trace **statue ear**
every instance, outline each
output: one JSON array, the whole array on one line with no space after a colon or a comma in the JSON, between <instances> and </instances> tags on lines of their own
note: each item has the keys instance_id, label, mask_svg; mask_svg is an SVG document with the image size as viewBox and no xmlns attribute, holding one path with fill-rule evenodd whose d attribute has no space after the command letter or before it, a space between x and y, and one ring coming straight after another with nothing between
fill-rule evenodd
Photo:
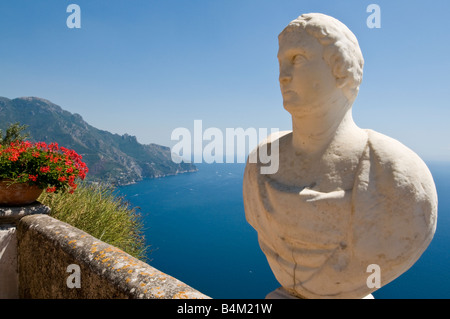
<instances>
[{"instance_id":1,"label":"statue ear","mask_svg":"<svg viewBox=\"0 0 450 319\"><path fill-rule=\"evenodd\" d=\"M337 78L336 80L337 86L338 88L343 89L349 82L349 77L348 76L341 78Z\"/></svg>"},{"instance_id":2,"label":"statue ear","mask_svg":"<svg viewBox=\"0 0 450 319\"><path fill-rule=\"evenodd\" d=\"M343 93L347 98L350 101L354 101L358 93L359 89L359 87L353 87L352 78L349 76L345 77L336 79L336 84L337 88L341 89Z\"/></svg>"}]
</instances>

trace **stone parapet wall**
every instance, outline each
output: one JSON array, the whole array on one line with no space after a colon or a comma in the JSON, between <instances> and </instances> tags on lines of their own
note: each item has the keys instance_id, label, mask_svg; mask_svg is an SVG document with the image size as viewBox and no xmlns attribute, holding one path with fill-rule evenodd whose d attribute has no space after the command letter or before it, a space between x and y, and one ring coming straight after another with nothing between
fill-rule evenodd
<instances>
[{"instance_id":1,"label":"stone parapet wall","mask_svg":"<svg viewBox=\"0 0 450 319\"><path fill-rule=\"evenodd\" d=\"M17 247L16 226L20 219L25 216L35 214L47 214L50 212L50 208L38 202L36 202L25 207L0 207L0 299L12 299L18 298L18 284Z\"/></svg>"},{"instance_id":2,"label":"stone parapet wall","mask_svg":"<svg viewBox=\"0 0 450 319\"><path fill-rule=\"evenodd\" d=\"M18 271L19 283L18 292L19 298L76 298L80 299L109 298L155 298L174 299L185 298L192 299L196 298L205 299L210 298L182 282L158 270L115 247L105 243L82 231L47 215L38 214L22 217L18 223L17 228Z\"/></svg>"}]
</instances>

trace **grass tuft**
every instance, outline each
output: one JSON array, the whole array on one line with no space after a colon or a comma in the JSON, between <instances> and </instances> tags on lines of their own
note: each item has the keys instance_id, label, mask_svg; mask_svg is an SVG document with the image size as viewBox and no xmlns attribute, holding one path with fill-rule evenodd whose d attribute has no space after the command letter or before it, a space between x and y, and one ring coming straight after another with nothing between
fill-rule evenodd
<instances>
[{"instance_id":1,"label":"grass tuft","mask_svg":"<svg viewBox=\"0 0 450 319\"><path fill-rule=\"evenodd\" d=\"M135 208L130 207L123 197L117 195L113 187L104 185L97 185L81 183L73 194L64 193L43 193L38 200L43 204L51 208L51 216L59 220L67 223L86 232L102 241L119 248L136 258L141 260L147 262L147 247L145 243L142 218Z\"/></svg>"}]
</instances>

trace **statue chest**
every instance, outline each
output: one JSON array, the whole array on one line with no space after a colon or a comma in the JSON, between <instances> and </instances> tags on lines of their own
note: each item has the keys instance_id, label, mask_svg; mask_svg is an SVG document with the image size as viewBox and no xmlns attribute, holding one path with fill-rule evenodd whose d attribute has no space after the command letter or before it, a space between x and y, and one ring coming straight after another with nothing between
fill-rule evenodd
<instances>
[{"instance_id":1,"label":"statue chest","mask_svg":"<svg viewBox=\"0 0 450 319\"><path fill-rule=\"evenodd\" d=\"M332 249L346 244L346 237L348 236L352 217L352 206L351 202L352 190L337 190L329 192L321 192L305 187L294 187L285 185L280 183L275 180L265 177L260 186L261 188L259 193L264 206L265 216L273 232L279 234L287 243L297 247L305 246L305 248Z\"/></svg>"}]
</instances>

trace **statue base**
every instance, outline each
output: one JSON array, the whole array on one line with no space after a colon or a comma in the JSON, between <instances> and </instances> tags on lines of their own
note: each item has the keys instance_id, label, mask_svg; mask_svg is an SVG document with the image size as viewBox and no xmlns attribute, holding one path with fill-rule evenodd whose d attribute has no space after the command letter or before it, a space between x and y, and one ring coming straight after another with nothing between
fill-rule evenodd
<instances>
[{"instance_id":1,"label":"statue base","mask_svg":"<svg viewBox=\"0 0 450 319\"><path fill-rule=\"evenodd\" d=\"M280 287L266 295L265 299L307 299L295 296L291 294L285 289L282 287ZM372 294L370 294L360 299L374 299L374 298Z\"/></svg>"}]
</instances>

